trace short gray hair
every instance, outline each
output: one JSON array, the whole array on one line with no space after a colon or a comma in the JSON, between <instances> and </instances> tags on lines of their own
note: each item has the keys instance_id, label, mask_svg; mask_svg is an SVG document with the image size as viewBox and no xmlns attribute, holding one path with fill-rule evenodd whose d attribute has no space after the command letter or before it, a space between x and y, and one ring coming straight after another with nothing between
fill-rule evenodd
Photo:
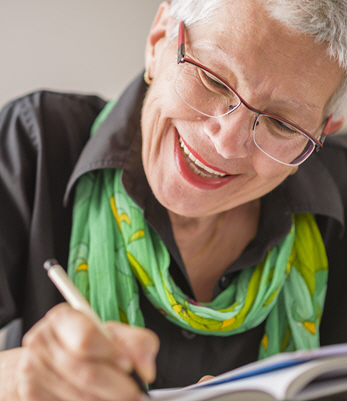
<instances>
[{"instance_id":1,"label":"short gray hair","mask_svg":"<svg viewBox=\"0 0 347 401\"><path fill-rule=\"evenodd\" d=\"M340 116L347 101L347 0L258 0L264 2L271 17L278 21L291 27L304 34L315 37L317 43L326 42L328 45L328 55L337 60L339 64L346 72L343 81L328 103L325 111L328 116L333 112L335 116ZM183 20L188 27L194 24L203 24L208 23L223 6L227 0L171 0L171 4L170 11L173 18L177 21Z\"/></svg>"}]
</instances>

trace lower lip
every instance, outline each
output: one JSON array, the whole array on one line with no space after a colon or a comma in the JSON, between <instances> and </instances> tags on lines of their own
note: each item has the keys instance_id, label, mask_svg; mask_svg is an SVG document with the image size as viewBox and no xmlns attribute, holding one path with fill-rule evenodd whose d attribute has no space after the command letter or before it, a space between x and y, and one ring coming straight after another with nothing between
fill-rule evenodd
<instances>
[{"instance_id":1,"label":"lower lip","mask_svg":"<svg viewBox=\"0 0 347 401\"><path fill-rule=\"evenodd\" d=\"M190 184L200 189L205 190L212 190L220 188L239 176L238 175L234 175L218 178L208 178L200 176L191 170L184 156L178 140L178 136L175 136L175 143L174 152L176 165L182 177Z\"/></svg>"}]
</instances>

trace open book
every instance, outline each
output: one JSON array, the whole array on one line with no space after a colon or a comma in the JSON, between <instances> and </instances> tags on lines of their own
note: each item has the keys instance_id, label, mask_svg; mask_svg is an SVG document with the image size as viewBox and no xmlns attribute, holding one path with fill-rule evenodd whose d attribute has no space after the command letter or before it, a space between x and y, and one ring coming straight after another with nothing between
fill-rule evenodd
<instances>
[{"instance_id":1,"label":"open book","mask_svg":"<svg viewBox=\"0 0 347 401\"><path fill-rule=\"evenodd\" d=\"M262 401L288 400L343 399L347 396L347 344L340 344L336 345L325 346L315 350L297 351L290 353L284 353L246 365L242 367L215 377L211 380L183 388L175 389L152 390L149 395L157 401Z\"/></svg>"}]
</instances>

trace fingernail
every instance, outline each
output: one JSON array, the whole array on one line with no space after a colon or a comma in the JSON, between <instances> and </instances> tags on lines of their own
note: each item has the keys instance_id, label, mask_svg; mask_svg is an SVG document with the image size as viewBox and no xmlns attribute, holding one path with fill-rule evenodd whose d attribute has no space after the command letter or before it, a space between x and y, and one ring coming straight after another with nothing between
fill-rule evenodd
<instances>
[{"instance_id":1,"label":"fingernail","mask_svg":"<svg viewBox=\"0 0 347 401\"><path fill-rule=\"evenodd\" d=\"M142 375L141 375L144 379L146 381L150 383L153 382L156 376L156 366L155 361L152 356L147 354L143 356L142 360L143 362L141 371Z\"/></svg>"}]
</instances>

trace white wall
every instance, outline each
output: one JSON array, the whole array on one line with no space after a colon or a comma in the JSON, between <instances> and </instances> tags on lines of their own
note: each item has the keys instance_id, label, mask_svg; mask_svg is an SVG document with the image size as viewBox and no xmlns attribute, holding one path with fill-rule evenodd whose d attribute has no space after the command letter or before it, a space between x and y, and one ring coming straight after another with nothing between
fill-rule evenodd
<instances>
[{"instance_id":1,"label":"white wall","mask_svg":"<svg viewBox=\"0 0 347 401\"><path fill-rule=\"evenodd\" d=\"M42 88L64 91L75 91L101 94L107 98L116 97L144 66L144 47L147 34L161 0L0 0L0 107L9 100L30 91Z\"/></svg>"},{"instance_id":2,"label":"white wall","mask_svg":"<svg viewBox=\"0 0 347 401\"><path fill-rule=\"evenodd\" d=\"M27 92L43 88L62 91L74 91L99 94L107 99L117 97L130 81L144 68L144 46L148 31L161 0L0 0L0 108L8 101Z\"/></svg>"}]
</instances>

